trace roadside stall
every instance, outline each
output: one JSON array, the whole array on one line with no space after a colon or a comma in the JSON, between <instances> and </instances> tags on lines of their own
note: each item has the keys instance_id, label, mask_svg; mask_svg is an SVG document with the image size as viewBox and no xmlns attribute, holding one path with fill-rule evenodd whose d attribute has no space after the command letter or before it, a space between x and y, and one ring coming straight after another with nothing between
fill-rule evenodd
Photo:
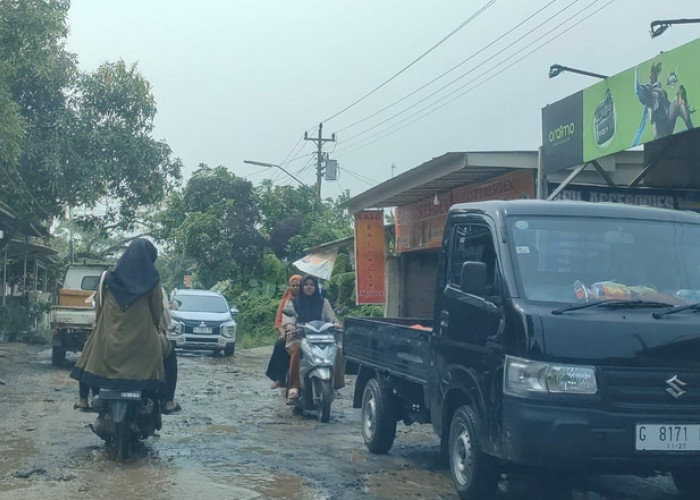
<instances>
[{"instance_id":1,"label":"roadside stall","mask_svg":"<svg viewBox=\"0 0 700 500\"><path fill-rule=\"evenodd\" d=\"M432 292L435 286L439 250L442 240L442 233L449 207L455 203L500 199L534 198L538 153L534 151L512 152L457 152L447 153L422 164L348 200L345 205L355 217L355 260L357 273L358 303L385 303L385 315L393 317L426 317L432 315ZM382 210L367 210L394 207L395 238L392 245L387 246L381 224Z\"/></svg>"}]
</instances>

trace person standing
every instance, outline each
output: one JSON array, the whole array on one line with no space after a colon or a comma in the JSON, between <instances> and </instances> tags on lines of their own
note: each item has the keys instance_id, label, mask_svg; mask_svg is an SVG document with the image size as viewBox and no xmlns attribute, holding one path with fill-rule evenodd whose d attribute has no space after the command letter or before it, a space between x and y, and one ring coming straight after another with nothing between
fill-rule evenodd
<instances>
[{"instance_id":1,"label":"person standing","mask_svg":"<svg viewBox=\"0 0 700 500\"><path fill-rule=\"evenodd\" d=\"M272 354L267 369L266 374L273 382L271 388L274 389L286 386L287 373L289 368L289 355L285 347L286 343L285 334L282 323L283 317L283 310L288 300L294 299L298 294L302 277L300 274L293 274L288 281L288 286L278 306L275 321L275 327L278 337L274 345Z\"/></svg>"}]
</instances>

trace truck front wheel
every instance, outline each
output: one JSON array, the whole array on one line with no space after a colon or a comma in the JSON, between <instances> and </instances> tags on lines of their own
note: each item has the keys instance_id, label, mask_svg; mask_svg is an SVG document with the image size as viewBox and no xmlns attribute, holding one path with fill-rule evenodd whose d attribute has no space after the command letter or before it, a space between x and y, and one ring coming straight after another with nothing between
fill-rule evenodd
<instances>
[{"instance_id":1,"label":"truck front wheel","mask_svg":"<svg viewBox=\"0 0 700 500\"><path fill-rule=\"evenodd\" d=\"M481 449L478 417L471 407L465 405L458 408L452 418L450 427L448 447L450 474L459 497L464 500L477 500L492 498L495 492L500 476L498 465L493 457L485 454Z\"/></svg>"},{"instance_id":2,"label":"truck front wheel","mask_svg":"<svg viewBox=\"0 0 700 500\"><path fill-rule=\"evenodd\" d=\"M61 346L52 346L52 364L55 366L61 366L64 364L66 355L66 349Z\"/></svg>"},{"instance_id":3,"label":"truck front wheel","mask_svg":"<svg viewBox=\"0 0 700 500\"><path fill-rule=\"evenodd\" d=\"M700 478L697 470L689 468L681 468L672 471L672 478L679 492L683 498L696 499L700 497Z\"/></svg>"},{"instance_id":4,"label":"truck front wheel","mask_svg":"<svg viewBox=\"0 0 700 500\"><path fill-rule=\"evenodd\" d=\"M388 390L384 389L376 378L371 378L364 389L362 401L362 433L363 439L369 451L378 454L385 454L391 449L396 435L396 415L392 396Z\"/></svg>"}]
</instances>

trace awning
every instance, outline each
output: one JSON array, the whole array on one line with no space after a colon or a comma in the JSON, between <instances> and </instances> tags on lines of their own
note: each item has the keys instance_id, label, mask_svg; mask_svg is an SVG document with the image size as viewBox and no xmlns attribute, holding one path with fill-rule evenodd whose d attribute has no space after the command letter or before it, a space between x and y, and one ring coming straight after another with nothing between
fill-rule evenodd
<instances>
[{"instance_id":1,"label":"awning","mask_svg":"<svg viewBox=\"0 0 700 500\"><path fill-rule=\"evenodd\" d=\"M503 152L451 152L435 158L384 182L350 199L342 205L352 214L367 208L390 207L410 204L451 190L458 186L463 186L480 183L499 176L521 169L536 170L538 165L538 151L505 151Z\"/></svg>"}]
</instances>

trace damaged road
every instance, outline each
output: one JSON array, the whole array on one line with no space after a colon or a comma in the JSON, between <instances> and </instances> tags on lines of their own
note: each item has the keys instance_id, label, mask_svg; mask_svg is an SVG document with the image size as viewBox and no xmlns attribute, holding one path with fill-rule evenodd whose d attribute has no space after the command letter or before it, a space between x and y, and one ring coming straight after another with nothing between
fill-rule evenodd
<instances>
[{"instance_id":1,"label":"damaged road","mask_svg":"<svg viewBox=\"0 0 700 500\"><path fill-rule=\"evenodd\" d=\"M294 416L278 391L271 390L263 373L272 348L238 350L234 359L187 353L179 355L179 377L176 397L184 411L163 417L163 429L138 448L132 461L120 465L88 427L96 415L72 409L77 397L77 383L69 378L70 366L53 368L48 347L18 343L0 343L0 404L0 499L35 498L69 499L80 498L123 499L230 498L241 499L355 499L456 498L447 470L440 465L437 439L430 426L398 426L396 442L388 456L371 455L365 448L360 434L360 411L352 408L353 375L333 404L330 423L319 423L314 416ZM626 476L583 478L577 480L574 499L622 499L667 500L679 498L669 477L640 479ZM498 499L536 499L527 478L506 478L501 482Z\"/></svg>"}]
</instances>

